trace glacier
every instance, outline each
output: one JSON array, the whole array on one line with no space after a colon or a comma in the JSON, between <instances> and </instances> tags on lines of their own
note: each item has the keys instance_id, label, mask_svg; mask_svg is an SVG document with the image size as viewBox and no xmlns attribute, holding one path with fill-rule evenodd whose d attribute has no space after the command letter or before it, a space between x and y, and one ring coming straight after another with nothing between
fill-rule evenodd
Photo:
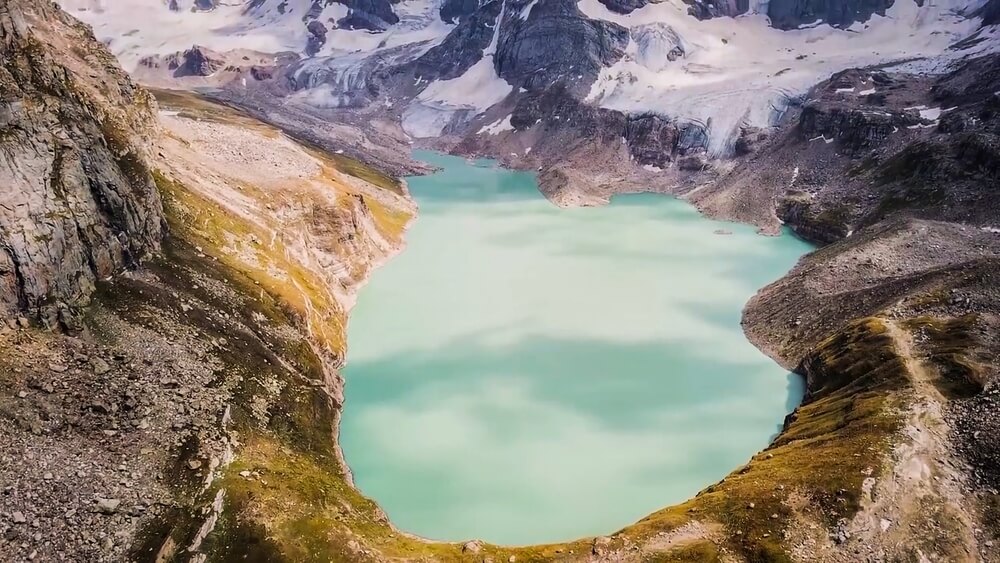
<instances>
[{"instance_id":1,"label":"glacier","mask_svg":"<svg viewBox=\"0 0 1000 563\"><path fill-rule=\"evenodd\" d=\"M746 127L765 128L775 125L790 105L802 101L810 88L840 70L888 63L913 73L942 72L952 60L997 50L996 25L985 29L976 14L985 0L940 0L919 5L913 0L897 0L886 12L843 29L819 22L784 31L769 25L766 2L753 1L745 14L735 17L694 18L689 4L679 0L650 3L625 14L612 11L598 0L579 0L576 6L587 20L609 22L628 30L628 44L618 61L601 67L592 84L571 65L555 74L581 80L585 102L626 113L653 113L681 123L695 124L707 131L709 157L729 156L741 131ZM399 22L380 34L362 29L330 29L321 48L311 57L304 54L309 35L305 21L335 22L347 14L345 5L311 0L258 0L219 4L213 11L171 10L161 0L60 0L61 6L92 25L98 38L106 42L130 71L145 56L182 51L194 44L221 52L244 49L267 53L294 52L301 56L294 73L296 97L319 108L357 107L377 101L387 108L400 107L403 130L414 137L435 137L454 130L521 88L536 89L539 85L501 79L494 56L504 27L526 25L532 18L551 17L538 8L554 0L503 0L490 44L461 76L413 84L405 100L376 100L367 95L373 70L400 67L440 44L458 25L441 19L443 0L405 0L392 5ZM956 49L955 44L976 34L980 38Z\"/></svg>"}]
</instances>

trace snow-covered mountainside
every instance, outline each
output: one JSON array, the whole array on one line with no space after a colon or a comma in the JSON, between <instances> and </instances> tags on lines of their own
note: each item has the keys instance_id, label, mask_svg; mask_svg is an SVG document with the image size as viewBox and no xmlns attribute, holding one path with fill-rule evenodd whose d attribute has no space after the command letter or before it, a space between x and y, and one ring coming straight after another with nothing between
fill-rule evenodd
<instances>
[{"instance_id":1,"label":"snow-covered mountainside","mask_svg":"<svg viewBox=\"0 0 1000 563\"><path fill-rule=\"evenodd\" d=\"M834 1L790 0L719 2L712 0L491 0L226 0L60 0L62 7L88 22L130 70L143 65L160 68L159 57L174 57L163 64L174 73L213 75L227 69L222 81L253 89L253 82L280 77L281 92L320 109L378 107L397 113L406 132L417 138L464 132L473 120L511 95L535 94L555 88L590 105L634 115L651 113L680 125L701 129L709 157L730 156L743 130L773 126L788 107L818 83L842 69L892 63L913 73L942 71L952 61L996 50L996 5L979 0L840 0ZM262 54L291 53L276 69L244 68L226 52ZM218 52L218 64L202 64Z\"/></svg>"}]
</instances>

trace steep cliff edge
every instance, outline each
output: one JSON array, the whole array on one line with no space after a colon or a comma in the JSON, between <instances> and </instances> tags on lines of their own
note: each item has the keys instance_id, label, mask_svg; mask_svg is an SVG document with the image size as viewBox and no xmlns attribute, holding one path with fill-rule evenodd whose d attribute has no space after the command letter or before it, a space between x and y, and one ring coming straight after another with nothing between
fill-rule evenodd
<instances>
[{"instance_id":1,"label":"steep cliff edge","mask_svg":"<svg viewBox=\"0 0 1000 563\"><path fill-rule=\"evenodd\" d=\"M136 87L86 26L69 17L48 1L4 0L0 4L0 190L0 315L11 319L21 315L39 320L50 327L75 325L72 309L87 302L95 288L95 282L139 261L158 246L162 230L162 208L148 165L150 141L155 134L155 102L145 91Z\"/></svg>"},{"instance_id":2,"label":"steep cliff edge","mask_svg":"<svg viewBox=\"0 0 1000 563\"><path fill-rule=\"evenodd\" d=\"M352 161L301 144L247 115L183 94L161 92L164 107L152 175L162 197L167 234L159 251L148 256L141 268L96 283L97 290L72 332L53 333L34 326L0 327L0 476L6 491L0 498L0 560L187 561L210 553L212 560L230 560L230 553L246 549L261 560L281 560L271 545L284 534L265 526L279 518L297 518L288 504L301 501L287 488L314 485L317 479L337 483L348 506L367 519L375 508L352 489L335 440L344 386L337 370L344 358L344 326L353 295L372 268L401 247L403 232L414 211L402 185ZM282 455L318 465L317 473L273 476ZM243 496L262 470L278 492L258 489L256 500ZM256 458L262 450L270 452L265 464Z\"/></svg>"},{"instance_id":3,"label":"steep cliff edge","mask_svg":"<svg viewBox=\"0 0 1000 563\"><path fill-rule=\"evenodd\" d=\"M237 468L255 445L323 460L325 475L350 488L334 437L342 398L343 329L353 293L375 265L400 248L402 233L414 212L402 184L357 162L307 146L242 113L183 94L162 93L170 111L159 111L151 94L132 83L86 28L47 2L0 0L3 66L0 72L0 320L0 559L7 561L191 560L210 550L216 560L226 558L215 536L206 538L225 507L224 531L231 517L259 525L242 506L217 500L213 483L242 479ZM267 545L259 545L254 556L266 557Z\"/></svg>"}]
</instances>

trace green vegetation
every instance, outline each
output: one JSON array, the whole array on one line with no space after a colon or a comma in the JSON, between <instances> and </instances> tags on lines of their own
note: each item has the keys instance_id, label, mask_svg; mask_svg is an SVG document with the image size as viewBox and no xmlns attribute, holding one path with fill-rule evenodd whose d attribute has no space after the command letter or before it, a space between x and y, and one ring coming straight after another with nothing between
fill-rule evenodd
<instances>
[{"instance_id":1,"label":"green vegetation","mask_svg":"<svg viewBox=\"0 0 1000 563\"><path fill-rule=\"evenodd\" d=\"M823 232L829 232L845 234L848 232L852 219L852 211L850 207L844 204L837 204L823 209L813 217L812 222L815 226Z\"/></svg>"},{"instance_id":2,"label":"green vegetation","mask_svg":"<svg viewBox=\"0 0 1000 563\"><path fill-rule=\"evenodd\" d=\"M880 319L870 318L855 322L819 345L802 366L810 379L812 391L803 405L790 416L784 431L769 448L717 484L708 488L688 503L653 514L626 531L629 535L648 537L658 530L675 529L686 521L711 519L723 524L728 535L725 543L751 561L770 562L791 561L782 538L794 516L791 507L796 499L820 512L808 515L820 524L832 529L840 519L852 517L861 506L863 480L869 476L877 477L890 446L889 439L900 427L898 400L892 392L906 385L905 365L895 353L892 341ZM691 561L712 561L711 556Z\"/></svg>"},{"instance_id":3,"label":"green vegetation","mask_svg":"<svg viewBox=\"0 0 1000 563\"><path fill-rule=\"evenodd\" d=\"M355 159L339 154L330 154L315 148L312 150L318 150L329 159L338 170L366 181L374 185L401 195L403 194L402 185L399 181Z\"/></svg>"},{"instance_id":4,"label":"green vegetation","mask_svg":"<svg viewBox=\"0 0 1000 563\"><path fill-rule=\"evenodd\" d=\"M362 204L366 206L371 213L376 224L381 234L389 240L398 241L402 240L406 228L413 218L411 214L407 211L388 207L374 198L369 198L361 197Z\"/></svg>"},{"instance_id":5,"label":"green vegetation","mask_svg":"<svg viewBox=\"0 0 1000 563\"><path fill-rule=\"evenodd\" d=\"M201 249L206 254L249 276L261 288L278 297L303 317L308 331L317 341L333 352L341 354L345 347L344 319L339 305L325 287L324 281L289 257L279 239L268 245L259 243L271 239L271 233L246 219L234 215L217 204L182 186L157 170L153 175L161 194L168 226L172 234Z\"/></svg>"},{"instance_id":6,"label":"green vegetation","mask_svg":"<svg viewBox=\"0 0 1000 563\"><path fill-rule=\"evenodd\" d=\"M208 100L194 93L174 90L150 89L153 95L162 108L177 111L179 116L193 119L243 127L259 132L270 138L275 138L281 135L279 130L254 118L241 109Z\"/></svg>"},{"instance_id":7,"label":"green vegetation","mask_svg":"<svg viewBox=\"0 0 1000 563\"><path fill-rule=\"evenodd\" d=\"M986 381L986 371L978 356L979 343L975 334L978 318L974 313L955 318L939 318L924 316L909 320L905 326L923 341L929 361L936 366L939 377L934 380L934 384L943 395L950 398L971 397L981 392Z\"/></svg>"}]
</instances>

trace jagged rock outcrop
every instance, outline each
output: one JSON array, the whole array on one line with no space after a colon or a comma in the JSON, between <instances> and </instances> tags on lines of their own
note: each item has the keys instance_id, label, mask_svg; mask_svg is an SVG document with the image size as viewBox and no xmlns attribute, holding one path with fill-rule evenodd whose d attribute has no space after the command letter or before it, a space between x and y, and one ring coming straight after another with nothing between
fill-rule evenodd
<instances>
[{"instance_id":1,"label":"jagged rock outcrop","mask_svg":"<svg viewBox=\"0 0 1000 563\"><path fill-rule=\"evenodd\" d=\"M881 72L864 73L853 69L836 74L816 92L820 95L806 104L799 115L797 130L802 141L813 141L836 142L839 149L852 155L881 146L891 135L907 128L930 125L932 120L922 118L916 107L899 107L899 104L887 103L887 92L903 89L906 85Z\"/></svg>"},{"instance_id":2,"label":"jagged rock outcrop","mask_svg":"<svg viewBox=\"0 0 1000 563\"><path fill-rule=\"evenodd\" d=\"M463 18L476 12L480 7L487 2L479 0L445 0L442 4L439 10L439 15L442 21L449 23L457 23Z\"/></svg>"},{"instance_id":3,"label":"jagged rock outcrop","mask_svg":"<svg viewBox=\"0 0 1000 563\"><path fill-rule=\"evenodd\" d=\"M857 22L867 22L874 14L883 15L893 4L894 0L771 0L766 6L766 13L773 27L784 30L794 29L806 25L825 23L837 28L846 28ZM701 20L720 17L733 17L747 13L750 9L749 0L683 0L689 5L688 13ZM627 13L646 4L647 0L601 0L611 9L623 13ZM635 7L626 11L612 6L628 6L635 3Z\"/></svg>"},{"instance_id":4,"label":"jagged rock outcrop","mask_svg":"<svg viewBox=\"0 0 1000 563\"><path fill-rule=\"evenodd\" d=\"M768 13L772 26L784 30L792 29L819 21L835 27L846 28L854 23L868 21L874 14L885 15L886 10L892 6L894 0L772 0L768 5Z\"/></svg>"},{"instance_id":5,"label":"jagged rock outcrop","mask_svg":"<svg viewBox=\"0 0 1000 563\"><path fill-rule=\"evenodd\" d=\"M986 26L995 25L1000 23L1000 0L990 0L975 14L978 16L983 18L983 25Z\"/></svg>"},{"instance_id":6,"label":"jagged rock outcrop","mask_svg":"<svg viewBox=\"0 0 1000 563\"><path fill-rule=\"evenodd\" d=\"M466 15L441 43L432 48L404 68L415 76L427 81L442 79L447 80L460 76L483 57L483 52L489 45L494 34L494 28L501 9L501 0L492 0L470 14Z\"/></svg>"},{"instance_id":7,"label":"jagged rock outcrop","mask_svg":"<svg viewBox=\"0 0 1000 563\"><path fill-rule=\"evenodd\" d=\"M93 36L89 28L65 14L50 2L26 0L0 0L0 239L0 315L10 318L19 314L37 318L49 326L72 325L72 307L86 302L95 289L95 282L133 264L158 246L162 230L162 207L147 164L150 136L155 129L155 103L148 93L134 85L107 50Z\"/></svg>"},{"instance_id":8,"label":"jagged rock outcrop","mask_svg":"<svg viewBox=\"0 0 1000 563\"><path fill-rule=\"evenodd\" d=\"M307 25L307 31L309 35L305 52L308 56L312 56L318 53L325 44L328 30L326 26L318 20L312 20Z\"/></svg>"},{"instance_id":9,"label":"jagged rock outcrop","mask_svg":"<svg viewBox=\"0 0 1000 563\"><path fill-rule=\"evenodd\" d=\"M749 0L683 0L689 5L688 12L691 15L701 20L719 17L733 17L745 13L749 10Z\"/></svg>"},{"instance_id":10,"label":"jagged rock outcrop","mask_svg":"<svg viewBox=\"0 0 1000 563\"><path fill-rule=\"evenodd\" d=\"M342 28L353 29L365 29L371 31L384 31L390 26L399 22L399 17L394 13L390 0L337 0L349 8L348 15L338 20L337 25ZM332 4L335 0L326 0L326 5ZM318 5L318 1L314 6Z\"/></svg>"},{"instance_id":11,"label":"jagged rock outcrop","mask_svg":"<svg viewBox=\"0 0 1000 563\"><path fill-rule=\"evenodd\" d=\"M169 68L173 70L175 77L197 76L204 77L210 76L225 66L225 61L221 55L199 46L194 46L178 55L168 57L167 63Z\"/></svg>"},{"instance_id":12,"label":"jagged rock outcrop","mask_svg":"<svg viewBox=\"0 0 1000 563\"><path fill-rule=\"evenodd\" d=\"M861 109L850 107L830 107L817 104L806 106L802 111L799 122L799 131L803 140L821 139L831 142L835 140L848 151L855 152L876 147L882 143L893 133L903 127L915 126L921 123L919 116L913 113L902 113Z\"/></svg>"},{"instance_id":13,"label":"jagged rock outcrop","mask_svg":"<svg viewBox=\"0 0 1000 563\"><path fill-rule=\"evenodd\" d=\"M534 5L524 19L520 12L527 7L509 0L501 29L495 61L496 72L510 83L530 90L546 88L557 83L564 83L571 92L581 95L585 94L603 67L609 66L622 57L629 40L629 30L609 21L588 19L573 0L547 0Z\"/></svg>"},{"instance_id":14,"label":"jagged rock outcrop","mask_svg":"<svg viewBox=\"0 0 1000 563\"><path fill-rule=\"evenodd\" d=\"M219 0L194 0L186 3L180 0L170 0L168 4L169 9L176 11L188 10L195 11L209 11L214 9L218 6Z\"/></svg>"},{"instance_id":15,"label":"jagged rock outcrop","mask_svg":"<svg viewBox=\"0 0 1000 563\"><path fill-rule=\"evenodd\" d=\"M647 4L649 0L600 0L600 2L606 6L611 11L623 14L628 14L637 9L641 8Z\"/></svg>"}]
</instances>

